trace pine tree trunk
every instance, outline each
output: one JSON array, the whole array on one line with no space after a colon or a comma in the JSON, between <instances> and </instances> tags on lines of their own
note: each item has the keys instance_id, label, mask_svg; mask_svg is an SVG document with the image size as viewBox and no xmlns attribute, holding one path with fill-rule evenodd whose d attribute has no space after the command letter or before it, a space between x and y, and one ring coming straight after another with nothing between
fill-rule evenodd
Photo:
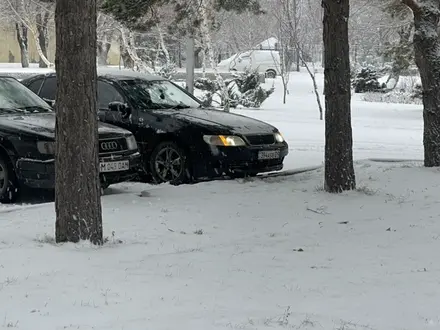
<instances>
[{"instance_id":1,"label":"pine tree trunk","mask_svg":"<svg viewBox=\"0 0 440 330\"><path fill-rule=\"evenodd\" d=\"M99 176L97 107L96 31L97 19L96 0L57 0L55 13L56 35L56 57L55 61L58 78L58 84L56 100L56 193L55 201L56 217L56 242L77 242L81 240L89 240L95 244L103 244L103 239Z\"/></svg>"},{"instance_id":2,"label":"pine tree trunk","mask_svg":"<svg viewBox=\"0 0 440 330\"><path fill-rule=\"evenodd\" d=\"M330 192L340 192L347 190L355 189L355 178L352 148L352 134L350 104L351 100L349 50L348 31L349 7L349 0L323 0L322 4L324 9L323 26L324 58L324 65L325 83L324 87L325 99L325 189Z\"/></svg>"},{"instance_id":3,"label":"pine tree trunk","mask_svg":"<svg viewBox=\"0 0 440 330\"><path fill-rule=\"evenodd\" d=\"M439 54L440 45L439 36L437 28L440 20L440 4L438 0L420 0L416 3L413 1L404 1L412 10L414 14L414 22L415 28L414 39L415 57L416 63L420 73L423 90L423 101L424 135L423 139L424 147L424 166L429 167L440 166L440 52Z\"/></svg>"}]
</instances>

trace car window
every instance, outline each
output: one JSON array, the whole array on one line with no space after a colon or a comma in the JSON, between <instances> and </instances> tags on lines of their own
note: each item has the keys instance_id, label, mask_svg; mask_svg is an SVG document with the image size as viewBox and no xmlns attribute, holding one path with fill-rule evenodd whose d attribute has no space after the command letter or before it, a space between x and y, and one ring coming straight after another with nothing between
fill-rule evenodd
<instances>
[{"instance_id":1,"label":"car window","mask_svg":"<svg viewBox=\"0 0 440 330\"><path fill-rule=\"evenodd\" d=\"M39 96L42 98L51 100L55 100L56 96L56 91L57 85L56 78L52 77L47 77L49 78L46 78L40 92Z\"/></svg>"},{"instance_id":2,"label":"car window","mask_svg":"<svg viewBox=\"0 0 440 330\"><path fill-rule=\"evenodd\" d=\"M30 113L51 112L53 111L44 101L16 79L8 77L0 77L0 115L15 113Z\"/></svg>"},{"instance_id":3,"label":"car window","mask_svg":"<svg viewBox=\"0 0 440 330\"><path fill-rule=\"evenodd\" d=\"M27 87L31 90L36 94L38 94L42 83L43 81L42 77L41 79L37 79L30 83Z\"/></svg>"},{"instance_id":4,"label":"car window","mask_svg":"<svg viewBox=\"0 0 440 330\"><path fill-rule=\"evenodd\" d=\"M135 79L131 80L123 80L119 83L132 104L136 107L143 110L152 109L167 109L171 108L175 109L184 108L193 108L200 107L201 103L200 103L178 87L169 81L163 80L152 81L140 79Z\"/></svg>"},{"instance_id":5,"label":"car window","mask_svg":"<svg viewBox=\"0 0 440 330\"><path fill-rule=\"evenodd\" d=\"M98 81L97 89L98 89L97 98L98 96L98 108L101 109L108 109L108 107L109 103L117 101L118 102L124 102L124 98L123 97L115 87L108 83L102 81Z\"/></svg>"}]
</instances>

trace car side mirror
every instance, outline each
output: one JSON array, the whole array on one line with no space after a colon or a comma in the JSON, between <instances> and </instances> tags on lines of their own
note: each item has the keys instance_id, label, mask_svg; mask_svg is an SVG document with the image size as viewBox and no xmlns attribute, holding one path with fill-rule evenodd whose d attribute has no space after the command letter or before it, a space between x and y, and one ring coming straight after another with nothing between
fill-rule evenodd
<instances>
[{"instance_id":1,"label":"car side mirror","mask_svg":"<svg viewBox=\"0 0 440 330\"><path fill-rule=\"evenodd\" d=\"M55 100L47 99L48 98L43 98L43 99L49 106L54 107L55 105Z\"/></svg>"},{"instance_id":2,"label":"car side mirror","mask_svg":"<svg viewBox=\"0 0 440 330\"><path fill-rule=\"evenodd\" d=\"M127 104L121 102L115 101L114 102L110 102L108 106L109 110L113 112L119 112L122 116L124 118L128 117L131 113L131 109L129 108Z\"/></svg>"}]
</instances>

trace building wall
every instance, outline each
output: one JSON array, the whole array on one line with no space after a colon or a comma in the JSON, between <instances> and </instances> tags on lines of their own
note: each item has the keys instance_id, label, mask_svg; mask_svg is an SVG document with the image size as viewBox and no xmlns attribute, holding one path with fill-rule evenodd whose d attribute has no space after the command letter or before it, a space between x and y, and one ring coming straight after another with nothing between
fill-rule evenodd
<instances>
[{"instance_id":1,"label":"building wall","mask_svg":"<svg viewBox=\"0 0 440 330\"><path fill-rule=\"evenodd\" d=\"M15 26L11 25L12 26L4 27L0 26L0 63L9 63L11 53L14 59L13 63L21 63L20 48L18 44L16 33ZM36 49L34 37L29 30L28 35L29 59L30 63L39 63L39 56ZM113 42L109 53L108 60L110 65L119 65L119 42ZM54 62L55 58L55 32L53 28L49 30L49 38L48 57L49 61Z\"/></svg>"}]
</instances>

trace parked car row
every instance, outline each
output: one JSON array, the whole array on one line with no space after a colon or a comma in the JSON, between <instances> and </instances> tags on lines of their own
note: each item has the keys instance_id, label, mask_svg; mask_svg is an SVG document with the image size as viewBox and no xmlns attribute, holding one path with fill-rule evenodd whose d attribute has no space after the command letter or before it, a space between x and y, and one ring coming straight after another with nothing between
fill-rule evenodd
<instances>
[{"instance_id":1,"label":"parked car row","mask_svg":"<svg viewBox=\"0 0 440 330\"><path fill-rule=\"evenodd\" d=\"M282 170L284 157L288 154L288 145L279 131L269 124L247 117L216 110L203 108L198 99L171 81L126 70L108 70L98 70L98 104L100 175L103 188L113 184L138 178L145 182L180 184L227 175L231 177L254 176L259 173ZM56 72L43 75L36 75L20 82L10 77L0 77L0 202L13 202L19 194L21 187L54 189L55 118Z\"/></svg>"}]
</instances>

